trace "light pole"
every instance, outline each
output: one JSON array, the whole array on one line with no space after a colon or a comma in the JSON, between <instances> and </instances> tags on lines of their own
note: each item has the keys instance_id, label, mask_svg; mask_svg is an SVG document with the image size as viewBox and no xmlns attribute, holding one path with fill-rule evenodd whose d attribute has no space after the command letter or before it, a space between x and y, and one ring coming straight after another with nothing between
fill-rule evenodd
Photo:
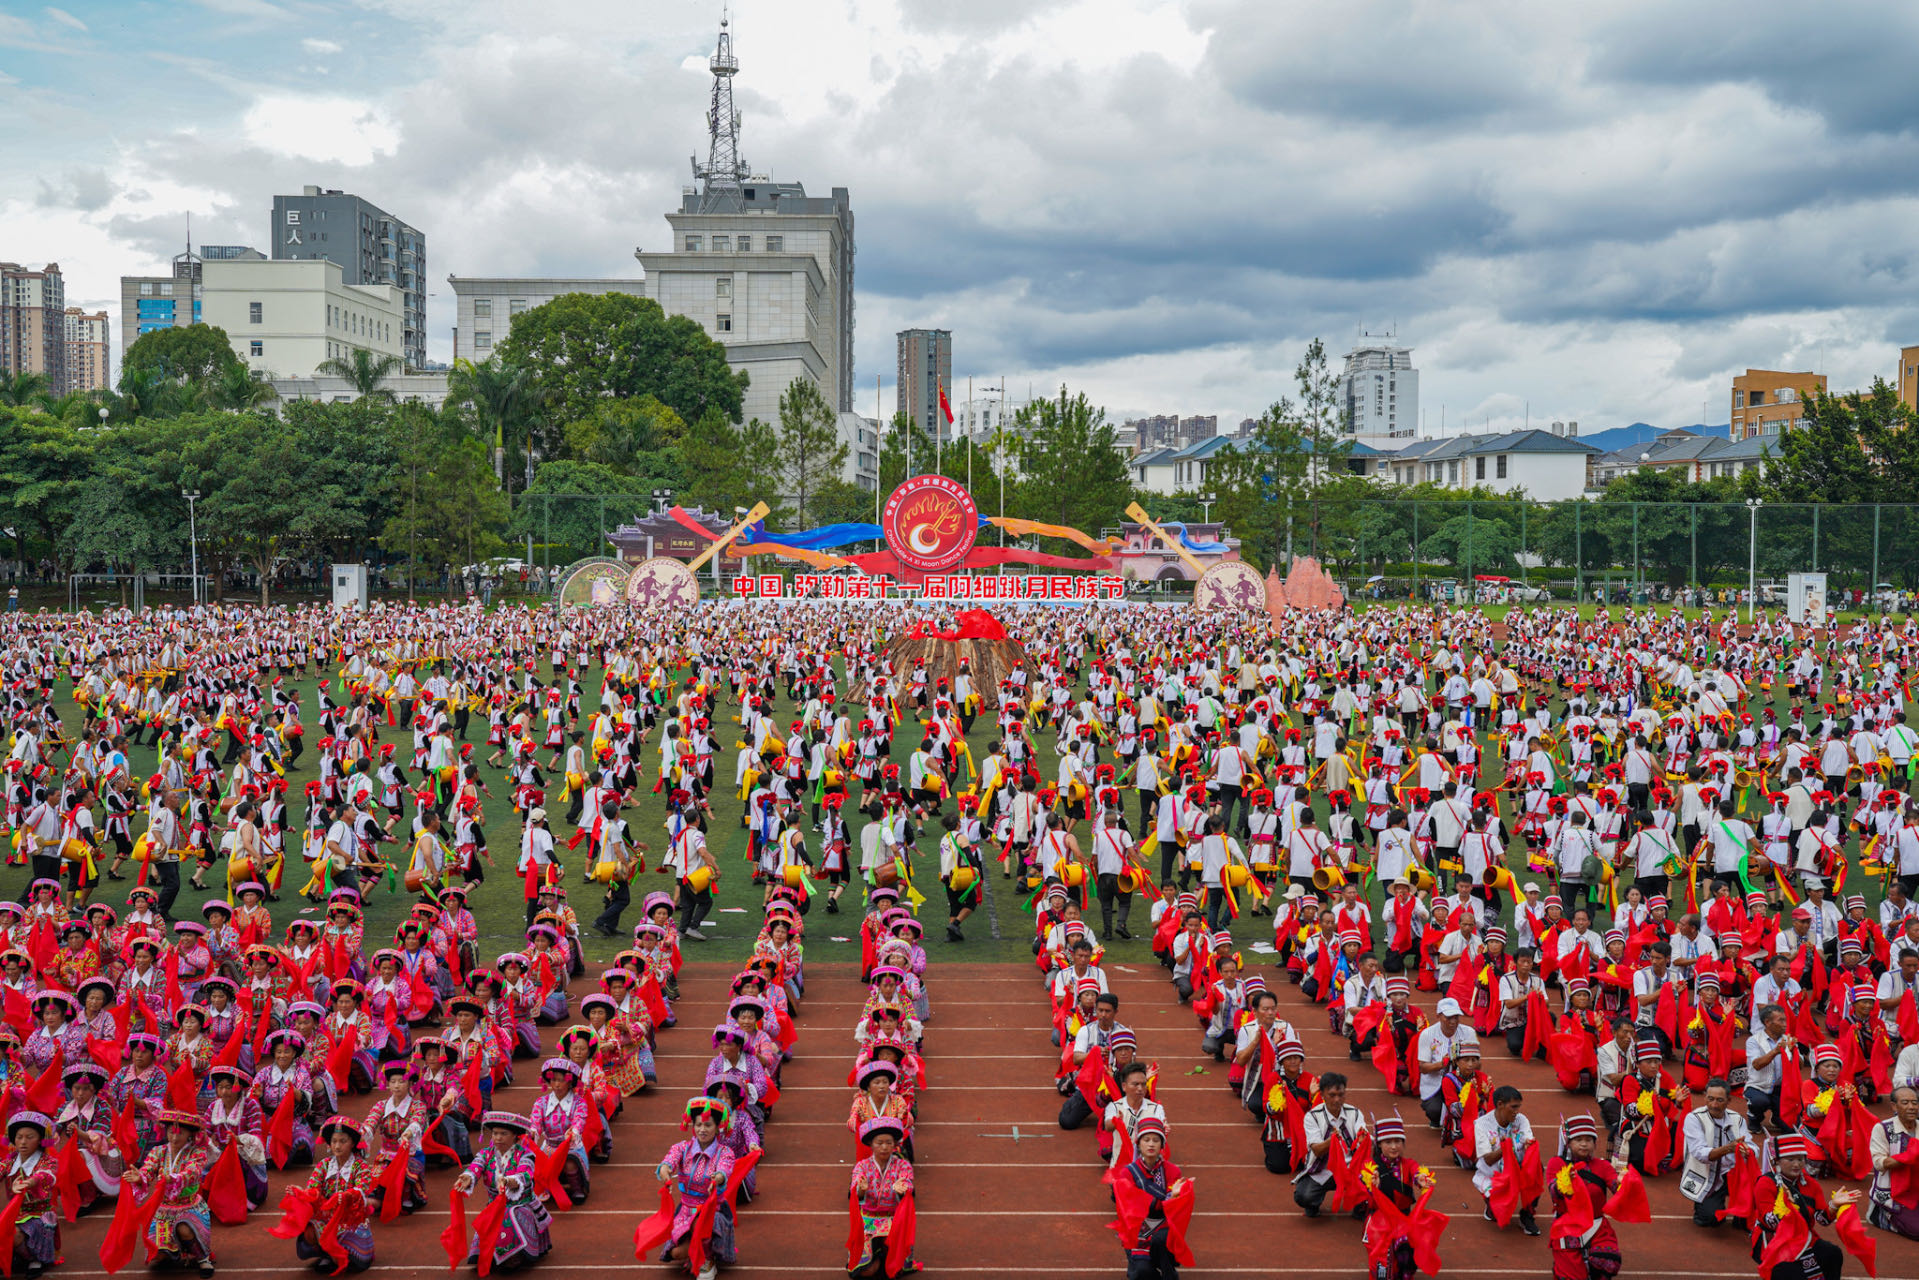
<instances>
[{"instance_id":1,"label":"light pole","mask_svg":"<svg viewBox=\"0 0 1919 1280\"><path fill-rule=\"evenodd\" d=\"M1203 523L1210 524L1210 507L1217 499L1215 494L1208 492L1197 496L1202 505L1203 511Z\"/></svg>"},{"instance_id":2,"label":"light pole","mask_svg":"<svg viewBox=\"0 0 1919 1280\"><path fill-rule=\"evenodd\" d=\"M1748 603L1749 623L1756 623L1756 530L1758 513L1764 501L1758 498L1748 498L1747 503L1750 514L1749 562L1749 596Z\"/></svg>"},{"instance_id":3,"label":"light pole","mask_svg":"<svg viewBox=\"0 0 1919 1280\"><path fill-rule=\"evenodd\" d=\"M193 602L196 606L200 602L200 585L197 567L197 525L195 504L202 494L197 490L182 490L182 496L189 504L190 536L190 572L192 576Z\"/></svg>"}]
</instances>

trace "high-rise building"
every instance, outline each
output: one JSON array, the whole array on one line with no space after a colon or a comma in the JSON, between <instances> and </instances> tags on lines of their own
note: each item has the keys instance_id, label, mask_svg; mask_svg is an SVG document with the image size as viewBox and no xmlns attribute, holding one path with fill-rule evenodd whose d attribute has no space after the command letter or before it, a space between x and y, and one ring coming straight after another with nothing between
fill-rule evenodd
<instances>
[{"instance_id":1,"label":"high-rise building","mask_svg":"<svg viewBox=\"0 0 1919 1280\"><path fill-rule=\"evenodd\" d=\"M845 415L854 411L853 334L854 220L846 187L834 187L828 197L809 197L801 183L776 181L750 172L738 153L739 116L732 106L731 79L739 69L725 21L709 67L713 75L707 164L692 162L696 185L683 188L681 208L667 214L673 245L667 252L633 251L645 270L647 293L670 315L688 315L726 348L729 365L750 375L743 416L776 423L780 396L796 377L815 381L829 405Z\"/></svg>"},{"instance_id":2,"label":"high-rise building","mask_svg":"<svg viewBox=\"0 0 1919 1280\"><path fill-rule=\"evenodd\" d=\"M950 331L941 329L910 329L897 333L896 414L904 414L933 439L949 438L954 434L939 403L940 389L945 389L950 408L954 395L952 385L952 339Z\"/></svg>"},{"instance_id":3,"label":"high-rise building","mask_svg":"<svg viewBox=\"0 0 1919 1280\"><path fill-rule=\"evenodd\" d=\"M172 259L171 273L163 276L121 276L121 329L123 355L141 335L158 330L201 324L201 286L203 261L265 261L267 256L246 245L203 245L197 253L190 248Z\"/></svg>"},{"instance_id":4,"label":"high-rise building","mask_svg":"<svg viewBox=\"0 0 1919 1280\"><path fill-rule=\"evenodd\" d=\"M202 263L201 299L203 322L224 330L236 355L259 377L306 377L330 359L350 359L355 349L403 359L404 309L399 288L388 284L346 285L343 267L329 259L269 260L258 257Z\"/></svg>"},{"instance_id":5,"label":"high-rise building","mask_svg":"<svg viewBox=\"0 0 1919 1280\"><path fill-rule=\"evenodd\" d=\"M1733 378L1729 437L1735 441L1780 433L1802 426L1804 394L1809 389L1827 390L1827 376L1809 371L1779 371L1748 368L1745 373Z\"/></svg>"},{"instance_id":6,"label":"high-rise building","mask_svg":"<svg viewBox=\"0 0 1919 1280\"><path fill-rule=\"evenodd\" d=\"M1337 390L1337 407L1343 418L1343 433L1356 441L1377 447L1398 448L1394 441L1408 441L1416 435L1419 421L1418 402L1418 375L1411 362L1411 349L1393 344L1390 335L1361 335L1360 344L1347 354Z\"/></svg>"},{"instance_id":7,"label":"high-rise building","mask_svg":"<svg viewBox=\"0 0 1919 1280\"><path fill-rule=\"evenodd\" d=\"M426 246L424 234L361 197L308 184L300 195L274 196L270 230L270 256L276 260L330 259L341 267L345 286L393 286L400 295L402 310L400 352L407 366L418 370L426 365Z\"/></svg>"},{"instance_id":8,"label":"high-rise building","mask_svg":"<svg viewBox=\"0 0 1919 1280\"><path fill-rule=\"evenodd\" d=\"M87 391L105 390L111 386L110 357L110 321L106 311L89 314L77 307L67 307L65 311L64 341L68 391Z\"/></svg>"},{"instance_id":9,"label":"high-rise building","mask_svg":"<svg viewBox=\"0 0 1919 1280\"><path fill-rule=\"evenodd\" d=\"M1894 382L1899 398L1910 408L1919 409L1919 346L1901 347L1898 369Z\"/></svg>"},{"instance_id":10,"label":"high-rise building","mask_svg":"<svg viewBox=\"0 0 1919 1280\"><path fill-rule=\"evenodd\" d=\"M454 357L483 362L492 357L494 347L506 336L515 317L558 297L574 293L593 294L626 293L643 297L648 294L644 279L487 278L447 276L456 298L456 326L454 332Z\"/></svg>"},{"instance_id":11,"label":"high-rise building","mask_svg":"<svg viewBox=\"0 0 1919 1280\"><path fill-rule=\"evenodd\" d=\"M0 262L0 374L38 373L45 377L48 390L57 397L70 389L66 361L64 283L58 263L48 263L43 270L35 271L16 263Z\"/></svg>"}]
</instances>

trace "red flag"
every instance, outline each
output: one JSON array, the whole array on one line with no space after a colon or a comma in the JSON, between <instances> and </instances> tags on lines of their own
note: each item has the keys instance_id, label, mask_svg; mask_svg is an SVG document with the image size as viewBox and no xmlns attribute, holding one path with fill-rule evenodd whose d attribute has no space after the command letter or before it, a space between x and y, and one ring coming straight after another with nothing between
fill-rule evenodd
<instances>
[{"instance_id":1,"label":"red flag","mask_svg":"<svg viewBox=\"0 0 1919 1280\"><path fill-rule=\"evenodd\" d=\"M226 1067L237 1067L239 1059L239 1052L244 1042L243 1024L237 1021L226 1041L212 1059L212 1065Z\"/></svg>"},{"instance_id":2,"label":"red flag","mask_svg":"<svg viewBox=\"0 0 1919 1280\"><path fill-rule=\"evenodd\" d=\"M640 1220L636 1227L634 1239L634 1251L636 1259L647 1262L650 1250L662 1244L670 1238L676 1207L671 1183L660 1186L658 1207L654 1213ZM858 1209L855 1201L854 1210L856 1226L858 1221Z\"/></svg>"},{"instance_id":3,"label":"red flag","mask_svg":"<svg viewBox=\"0 0 1919 1280\"><path fill-rule=\"evenodd\" d=\"M285 1240L294 1239L302 1234L311 1221L319 1207L318 1195L303 1186L288 1187L279 1204L282 1214L280 1220L267 1231L270 1236Z\"/></svg>"},{"instance_id":4,"label":"red flag","mask_svg":"<svg viewBox=\"0 0 1919 1280\"><path fill-rule=\"evenodd\" d=\"M1621 1176L1617 1187L1604 1206L1605 1215L1627 1224L1642 1224L1651 1222L1650 1207L1644 1183L1638 1171L1628 1167Z\"/></svg>"},{"instance_id":5,"label":"red flag","mask_svg":"<svg viewBox=\"0 0 1919 1280\"><path fill-rule=\"evenodd\" d=\"M205 1185L206 1197L212 1218L221 1225L230 1226L242 1224L248 1218L249 1205L237 1140L229 1140L208 1173Z\"/></svg>"},{"instance_id":6,"label":"red flag","mask_svg":"<svg viewBox=\"0 0 1919 1280\"><path fill-rule=\"evenodd\" d=\"M1360 1179L1360 1174L1369 1162L1366 1134L1362 1129L1355 1137L1353 1145L1350 1149L1337 1132L1332 1134L1328 1162L1328 1166L1333 1178L1335 1193L1329 1205L1330 1211L1336 1214L1350 1211L1366 1201L1369 1194Z\"/></svg>"},{"instance_id":7,"label":"red flag","mask_svg":"<svg viewBox=\"0 0 1919 1280\"><path fill-rule=\"evenodd\" d=\"M422 1155L442 1156L457 1163L458 1159L456 1152L433 1136L445 1118L443 1114L429 1124L422 1135Z\"/></svg>"},{"instance_id":8,"label":"red flag","mask_svg":"<svg viewBox=\"0 0 1919 1280\"><path fill-rule=\"evenodd\" d=\"M1800 1213L1794 1211L1780 1222L1763 1252L1758 1264L1761 1276L1771 1276L1776 1268L1796 1260L1808 1245L1811 1230Z\"/></svg>"},{"instance_id":9,"label":"red flag","mask_svg":"<svg viewBox=\"0 0 1919 1280\"><path fill-rule=\"evenodd\" d=\"M440 1242L449 1260L449 1270L457 1269L465 1260L468 1250L468 1234L466 1228L466 1197L456 1189L449 1191L449 1224L440 1234Z\"/></svg>"},{"instance_id":10,"label":"red flag","mask_svg":"<svg viewBox=\"0 0 1919 1280\"><path fill-rule=\"evenodd\" d=\"M359 1030L357 1023L344 1031L328 1053L326 1068L337 1092L344 1096L349 1090L352 1060L357 1048Z\"/></svg>"},{"instance_id":11,"label":"red flag","mask_svg":"<svg viewBox=\"0 0 1919 1280\"><path fill-rule=\"evenodd\" d=\"M69 1223L76 1222L80 1206L80 1183L86 1176L79 1131L58 1148L56 1159L56 1184L62 1219Z\"/></svg>"},{"instance_id":12,"label":"red flag","mask_svg":"<svg viewBox=\"0 0 1919 1280\"><path fill-rule=\"evenodd\" d=\"M534 1174L535 1193L551 1197L555 1211L566 1211L572 1207L572 1202L560 1182L559 1178L569 1154L569 1144L563 1143L546 1152L535 1151Z\"/></svg>"},{"instance_id":13,"label":"red flag","mask_svg":"<svg viewBox=\"0 0 1919 1280\"><path fill-rule=\"evenodd\" d=\"M498 1241L503 1230L507 1201L503 1193L494 1196L475 1221L475 1232L478 1251L477 1272L479 1276L484 1277L490 1274Z\"/></svg>"},{"instance_id":14,"label":"red flag","mask_svg":"<svg viewBox=\"0 0 1919 1280\"><path fill-rule=\"evenodd\" d=\"M469 1119L477 1121L484 1113L484 1097L480 1088L484 1067L484 1048L476 1044L463 1074L463 1093L469 1109Z\"/></svg>"},{"instance_id":15,"label":"red flag","mask_svg":"<svg viewBox=\"0 0 1919 1280\"><path fill-rule=\"evenodd\" d=\"M1397 1273L1392 1258L1399 1240L1407 1235L1407 1220L1390 1197L1375 1196L1363 1229L1363 1240L1369 1264L1368 1275L1392 1275Z\"/></svg>"},{"instance_id":16,"label":"red flag","mask_svg":"<svg viewBox=\"0 0 1919 1280\"><path fill-rule=\"evenodd\" d=\"M1818 1131L1818 1138L1833 1168L1847 1178L1862 1179L1871 1174L1870 1142L1873 1120L1855 1098L1835 1103L1823 1120Z\"/></svg>"},{"instance_id":17,"label":"red flag","mask_svg":"<svg viewBox=\"0 0 1919 1280\"><path fill-rule=\"evenodd\" d=\"M30 1003L24 992L8 984L4 989L4 1022L13 1029L23 1043L31 1033L33 1025ZM116 1010L116 1018L121 1018L120 1014Z\"/></svg>"},{"instance_id":18,"label":"red flag","mask_svg":"<svg viewBox=\"0 0 1919 1280\"><path fill-rule=\"evenodd\" d=\"M125 1038L118 1040L103 1040L98 1036L86 1036L86 1054L108 1075L119 1075L119 1066L128 1053L120 1047L125 1043Z\"/></svg>"},{"instance_id":19,"label":"red flag","mask_svg":"<svg viewBox=\"0 0 1919 1280\"><path fill-rule=\"evenodd\" d=\"M1754 1211L1753 1196L1759 1173L1757 1158L1747 1146L1741 1145L1734 1154L1734 1162L1727 1175L1727 1199L1725 1207L1717 1211L1717 1218L1722 1221L1731 1217L1750 1222Z\"/></svg>"},{"instance_id":20,"label":"red flag","mask_svg":"<svg viewBox=\"0 0 1919 1280\"><path fill-rule=\"evenodd\" d=\"M948 426L954 423L954 415L950 406L944 387L938 386L938 404Z\"/></svg>"},{"instance_id":21,"label":"red flag","mask_svg":"<svg viewBox=\"0 0 1919 1280\"><path fill-rule=\"evenodd\" d=\"M1500 1169L1492 1176L1490 1190L1487 1196L1487 1205L1501 1230L1507 1227L1524 1202L1519 1186L1520 1178L1517 1158L1510 1137L1502 1139L1501 1146L1502 1163Z\"/></svg>"},{"instance_id":22,"label":"red flag","mask_svg":"<svg viewBox=\"0 0 1919 1280\"><path fill-rule=\"evenodd\" d=\"M1476 1078L1462 1086L1461 1131L1453 1146L1459 1157L1470 1164L1474 1161L1476 1153L1476 1121L1482 1109L1484 1088L1484 1082Z\"/></svg>"},{"instance_id":23,"label":"red flag","mask_svg":"<svg viewBox=\"0 0 1919 1280\"><path fill-rule=\"evenodd\" d=\"M375 1186L383 1193L379 1217L381 1223L390 1223L400 1216L404 1194L409 1153L404 1145L399 1145L395 1150L377 1177Z\"/></svg>"},{"instance_id":24,"label":"red flag","mask_svg":"<svg viewBox=\"0 0 1919 1280\"><path fill-rule=\"evenodd\" d=\"M1450 1216L1427 1206L1435 1191L1430 1189L1419 1198L1408 1220L1416 1267L1431 1276L1437 1276L1441 1270L1441 1261L1437 1252L1437 1245L1449 1225Z\"/></svg>"},{"instance_id":25,"label":"red flag","mask_svg":"<svg viewBox=\"0 0 1919 1280\"><path fill-rule=\"evenodd\" d=\"M339 1238L348 1206L348 1195L358 1195L354 1192L344 1192L323 1202L321 1208L331 1207L330 1215L319 1233L317 1242L320 1249L334 1261L337 1274L345 1271L348 1261L348 1255Z\"/></svg>"},{"instance_id":26,"label":"red flag","mask_svg":"<svg viewBox=\"0 0 1919 1280\"><path fill-rule=\"evenodd\" d=\"M144 1238L160 1205L165 1184L163 1179L156 1179L143 1201L127 1190L119 1197L113 1218L101 1246L100 1259L104 1270L109 1274L117 1273L131 1261L136 1243Z\"/></svg>"},{"instance_id":27,"label":"red flag","mask_svg":"<svg viewBox=\"0 0 1919 1280\"><path fill-rule=\"evenodd\" d=\"M1903 1153L1894 1157L1897 1167L1890 1172L1890 1188L1894 1201L1903 1204L1910 1204L1919 1190L1919 1142L1910 1142Z\"/></svg>"},{"instance_id":28,"label":"red flag","mask_svg":"<svg viewBox=\"0 0 1919 1280\"><path fill-rule=\"evenodd\" d=\"M886 1273L889 1277L897 1277L913 1250L916 1236L916 1215L914 1194L909 1192L899 1198L888 1234ZM1168 1212L1170 1227L1170 1208Z\"/></svg>"},{"instance_id":29,"label":"red flag","mask_svg":"<svg viewBox=\"0 0 1919 1280\"><path fill-rule=\"evenodd\" d=\"M190 1113L197 1111L197 1087L191 1057L183 1059L175 1069L168 1074L167 1103L173 1110Z\"/></svg>"},{"instance_id":30,"label":"red flag","mask_svg":"<svg viewBox=\"0 0 1919 1280\"><path fill-rule=\"evenodd\" d=\"M138 1164L142 1155L138 1142L137 1113L139 1101L130 1095L120 1111L116 1113L112 1125L112 1136L126 1166L130 1169Z\"/></svg>"},{"instance_id":31,"label":"red flag","mask_svg":"<svg viewBox=\"0 0 1919 1280\"><path fill-rule=\"evenodd\" d=\"M857 1266L863 1250L864 1238L864 1220L857 1197L849 1195L849 1230L846 1245L848 1257L847 1267L850 1272ZM664 1213L665 1221L660 1223L658 1240L664 1240L669 1233L673 1208L670 1191L664 1186L661 1191L662 1206L659 1212L642 1221L636 1234L636 1256L645 1261L648 1245L639 1244L640 1235L648 1231L649 1225L658 1222Z\"/></svg>"},{"instance_id":32,"label":"red flag","mask_svg":"<svg viewBox=\"0 0 1919 1280\"><path fill-rule=\"evenodd\" d=\"M13 1271L14 1247L17 1223L24 1201L24 1192L13 1195L0 1213L0 1274L11 1278Z\"/></svg>"},{"instance_id":33,"label":"red flag","mask_svg":"<svg viewBox=\"0 0 1919 1280\"><path fill-rule=\"evenodd\" d=\"M283 1093L282 1101L275 1107L267 1126L267 1147L270 1158L275 1168L284 1169L292 1153L293 1126L297 1092L289 1082Z\"/></svg>"},{"instance_id":34,"label":"red flag","mask_svg":"<svg viewBox=\"0 0 1919 1280\"><path fill-rule=\"evenodd\" d=\"M63 1070L63 1044L56 1041L52 1055L46 1068L26 1086L22 1102L26 1109L52 1115L58 1111L63 1097L62 1080Z\"/></svg>"},{"instance_id":35,"label":"red flag","mask_svg":"<svg viewBox=\"0 0 1919 1280\"><path fill-rule=\"evenodd\" d=\"M1859 1214L1852 1204L1839 1208L1834 1217L1833 1225L1840 1242L1847 1252L1859 1260L1869 1276L1876 1276L1876 1242L1866 1231Z\"/></svg>"},{"instance_id":36,"label":"red flag","mask_svg":"<svg viewBox=\"0 0 1919 1280\"><path fill-rule=\"evenodd\" d=\"M1528 997L1526 1005L1526 1023L1521 1057L1524 1061L1531 1062L1546 1049L1548 1040L1551 1034L1552 1019L1543 991L1533 991Z\"/></svg>"},{"instance_id":37,"label":"red flag","mask_svg":"<svg viewBox=\"0 0 1919 1280\"><path fill-rule=\"evenodd\" d=\"M1780 1068L1778 1096L1779 1121L1786 1126L1796 1126L1800 1121L1804 1105L1803 1088L1797 1052L1781 1052L1776 1060Z\"/></svg>"}]
</instances>

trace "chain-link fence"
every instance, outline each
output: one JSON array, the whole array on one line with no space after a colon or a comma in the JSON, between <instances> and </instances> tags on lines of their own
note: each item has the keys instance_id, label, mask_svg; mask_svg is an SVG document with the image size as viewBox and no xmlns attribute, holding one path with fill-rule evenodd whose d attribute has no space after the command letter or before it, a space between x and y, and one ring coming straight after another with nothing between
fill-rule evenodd
<instances>
[{"instance_id":1,"label":"chain-link fence","mask_svg":"<svg viewBox=\"0 0 1919 1280\"><path fill-rule=\"evenodd\" d=\"M1681 601L1694 604L1741 602L1754 590L1762 603L1782 602L1788 574L1824 572L1834 607L1897 611L1911 605L1919 591L1919 508L1897 504L1651 503L1574 500L1550 503L1475 499L1341 501L1305 499L1276 505L1269 529L1233 529L1251 560L1312 554L1358 598Z\"/></svg>"}]
</instances>

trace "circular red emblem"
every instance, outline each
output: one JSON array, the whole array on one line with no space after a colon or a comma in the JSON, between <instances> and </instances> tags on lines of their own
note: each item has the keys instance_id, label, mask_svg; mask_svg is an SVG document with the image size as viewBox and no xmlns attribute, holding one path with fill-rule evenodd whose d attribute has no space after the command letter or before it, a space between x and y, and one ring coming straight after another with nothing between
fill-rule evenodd
<instances>
[{"instance_id":1,"label":"circular red emblem","mask_svg":"<svg viewBox=\"0 0 1919 1280\"><path fill-rule=\"evenodd\" d=\"M880 523L889 550L903 566L924 573L939 573L959 565L976 543L979 515L977 505L963 485L941 475L922 475L908 479L893 491L884 505Z\"/></svg>"}]
</instances>

